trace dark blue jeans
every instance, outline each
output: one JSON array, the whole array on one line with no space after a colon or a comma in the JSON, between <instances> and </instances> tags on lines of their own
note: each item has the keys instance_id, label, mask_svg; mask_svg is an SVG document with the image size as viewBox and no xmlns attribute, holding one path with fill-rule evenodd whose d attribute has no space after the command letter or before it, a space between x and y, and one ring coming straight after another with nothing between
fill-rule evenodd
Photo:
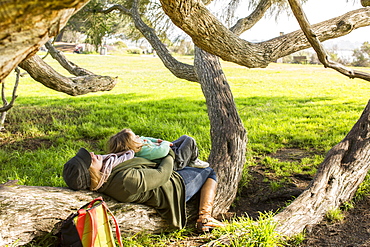
<instances>
[{"instance_id":1,"label":"dark blue jeans","mask_svg":"<svg viewBox=\"0 0 370 247\"><path fill-rule=\"evenodd\" d=\"M211 167L203 168L185 167L181 170L177 171L178 174L183 178L185 185L186 201L190 200L202 187L205 182L208 178L214 179L217 183L217 177L215 172Z\"/></svg>"}]
</instances>

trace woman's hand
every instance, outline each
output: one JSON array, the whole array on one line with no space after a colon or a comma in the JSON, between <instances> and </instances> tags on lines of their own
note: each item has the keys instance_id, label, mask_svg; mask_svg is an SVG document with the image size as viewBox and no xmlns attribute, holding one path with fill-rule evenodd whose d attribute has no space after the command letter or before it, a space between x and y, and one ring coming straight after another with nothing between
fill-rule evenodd
<instances>
[{"instance_id":1,"label":"woman's hand","mask_svg":"<svg viewBox=\"0 0 370 247\"><path fill-rule=\"evenodd\" d=\"M103 159L101 155L96 155L92 152L90 152L90 153L92 160L91 167L99 171L102 169L103 163Z\"/></svg>"}]
</instances>

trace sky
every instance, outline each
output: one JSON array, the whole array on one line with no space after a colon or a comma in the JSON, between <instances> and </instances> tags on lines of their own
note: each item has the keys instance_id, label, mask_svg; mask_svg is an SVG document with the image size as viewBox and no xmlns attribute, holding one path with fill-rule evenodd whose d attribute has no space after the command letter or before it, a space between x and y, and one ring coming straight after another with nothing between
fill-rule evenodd
<instances>
[{"instance_id":1,"label":"sky","mask_svg":"<svg viewBox=\"0 0 370 247\"><path fill-rule=\"evenodd\" d=\"M347 3L346 0L309 0L306 4L302 5L304 11L310 23L313 24L338 16L352 10L362 8L360 0L356 0L355 4L352 0ZM241 37L249 41L261 41L270 39L278 36L281 32L288 33L299 29L300 28L293 14L291 17L282 16L277 24L273 18L269 20L265 18L261 20L250 30L244 33ZM346 36L335 39L336 40L341 40L358 41L362 43L366 41L370 41L370 26L368 27L363 27L353 31Z\"/></svg>"}]
</instances>

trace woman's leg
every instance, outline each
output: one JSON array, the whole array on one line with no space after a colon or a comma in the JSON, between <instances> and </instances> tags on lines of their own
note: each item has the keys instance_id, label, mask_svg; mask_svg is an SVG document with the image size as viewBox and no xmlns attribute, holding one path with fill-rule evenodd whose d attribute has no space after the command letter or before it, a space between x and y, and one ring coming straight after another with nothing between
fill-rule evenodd
<instances>
[{"instance_id":1,"label":"woman's leg","mask_svg":"<svg viewBox=\"0 0 370 247\"><path fill-rule=\"evenodd\" d=\"M203 169L190 167L185 167L184 169L177 171L183 179L185 186L186 197L186 201L190 200L197 192L201 190L202 187L208 178L210 178L216 181L217 181L217 179L216 174L212 168L208 167Z\"/></svg>"},{"instance_id":2,"label":"woman's leg","mask_svg":"<svg viewBox=\"0 0 370 247\"><path fill-rule=\"evenodd\" d=\"M193 164L194 162L197 158L199 154L195 139L189 136L185 135L184 135L172 142L174 146L171 146L171 148L175 153L175 160L176 166L177 166L175 170L179 170L182 169L190 164Z\"/></svg>"},{"instance_id":3,"label":"woman's leg","mask_svg":"<svg viewBox=\"0 0 370 247\"><path fill-rule=\"evenodd\" d=\"M205 232L207 232L211 230L216 227L224 227L225 225L221 222L217 220L212 217L212 212L217 186L217 181L211 178L208 178L202 187L200 195L199 213L199 217L197 220L196 226L198 230Z\"/></svg>"},{"instance_id":4,"label":"woman's leg","mask_svg":"<svg viewBox=\"0 0 370 247\"><path fill-rule=\"evenodd\" d=\"M216 174L213 169L209 167L200 169L201 168L185 167L183 170L177 171L182 177L185 183L186 201L187 201L200 190L199 218L198 218L196 226L200 231L208 231L216 227L222 227L225 225L212 217L212 209L217 187L217 178Z\"/></svg>"}]
</instances>

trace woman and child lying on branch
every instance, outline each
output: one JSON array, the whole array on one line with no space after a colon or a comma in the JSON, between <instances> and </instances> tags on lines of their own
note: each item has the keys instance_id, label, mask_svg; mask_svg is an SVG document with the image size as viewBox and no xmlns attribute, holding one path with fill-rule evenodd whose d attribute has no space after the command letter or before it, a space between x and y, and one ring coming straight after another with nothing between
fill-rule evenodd
<instances>
[{"instance_id":1,"label":"woman and child lying on branch","mask_svg":"<svg viewBox=\"0 0 370 247\"><path fill-rule=\"evenodd\" d=\"M76 155L64 165L63 177L67 185L74 190L90 189L107 195L121 202L130 203L139 203L154 207L159 214L173 227L180 229L184 228L186 224L186 213L185 209L186 203L200 190L199 217L196 222L197 229L201 231L208 231L216 227L224 227L223 223L216 220L211 216L217 185L217 178L215 173L208 163L198 159L198 150L195 140L191 137L184 135L172 142L154 138L138 136L130 129L124 129L109 139L108 144L109 154L103 155L98 155L81 148Z\"/></svg>"}]
</instances>

